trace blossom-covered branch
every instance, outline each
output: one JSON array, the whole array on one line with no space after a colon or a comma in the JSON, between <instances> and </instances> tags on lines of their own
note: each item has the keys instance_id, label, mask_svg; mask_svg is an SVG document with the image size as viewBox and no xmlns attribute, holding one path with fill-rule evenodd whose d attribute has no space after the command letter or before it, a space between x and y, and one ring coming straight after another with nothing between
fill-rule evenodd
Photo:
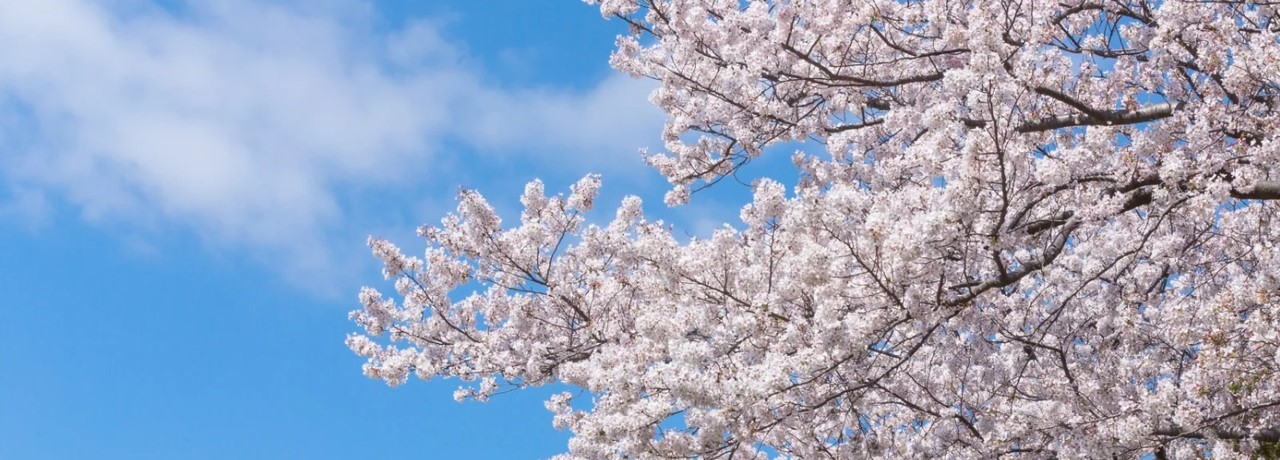
<instances>
[{"instance_id":1,"label":"blossom-covered branch","mask_svg":"<svg viewBox=\"0 0 1280 460\"><path fill-rule=\"evenodd\" d=\"M589 175L564 196L548 196L538 181L526 187L520 222L508 224L474 191L461 194L457 212L421 232L429 245L425 257L408 257L387 241L370 241L396 287L396 300L366 289L348 345L368 359L365 373L397 385L415 373L421 378L454 377L471 382L455 396L476 399L555 381L579 388L548 400L555 426L573 431L565 458L1137 458L1250 457L1280 450L1280 214L1280 18L1274 5L1246 1L832 0L591 0L605 15L631 25L611 60L616 69L661 82L651 99L668 114L664 151L647 161L672 183L666 201L674 206L785 145L792 150L799 181L758 180L739 217L708 237L682 241L671 226L645 216L640 198L626 198L609 223L587 224L600 180Z\"/></svg>"}]
</instances>

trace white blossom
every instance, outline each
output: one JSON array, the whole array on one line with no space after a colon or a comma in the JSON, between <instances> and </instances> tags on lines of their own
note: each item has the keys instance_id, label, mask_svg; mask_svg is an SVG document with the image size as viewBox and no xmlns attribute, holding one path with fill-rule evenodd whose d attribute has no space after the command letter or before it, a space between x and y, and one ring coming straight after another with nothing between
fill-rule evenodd
<instances>
[{"instance_id":1,"label":"white blossom","mask_svg":"<svg viewBox=\"0 0 1280 460\"><path fill-rule=\"evenodd\" d=\"M386 240L370 239L370 246L396 284L396 299L366 288L351 319L364 331L347 337L348 347L367 359L365 374L399 385L412 374L469 381L454 396L482 400L509 390L557 382L574 388L547 401L554 425L574 433L563 458L1003 458L1245 458L1280 448L1280 232L1275 201L1280 195L1280 65L1280 20L1273 5L1232 1L792 0L590 0L607 16L631 23L610 62L620 71L660 81L650 100L668 113L664 152L645 155L648 163L671 183L667 204L681 204L762 156L806 142L792 157L800 181L759 180L739 217L704 239L683 240L682 231L646 218L640 198L627 197L606 224L589 225L584 214L595 206L601 178L588 175L563 196L547 197L540 181L526 186L520 222L508 226L478 192L462 192L456 212L419 231L429 245L423 258L408 257Z\"/></svg>"}]
</instances>

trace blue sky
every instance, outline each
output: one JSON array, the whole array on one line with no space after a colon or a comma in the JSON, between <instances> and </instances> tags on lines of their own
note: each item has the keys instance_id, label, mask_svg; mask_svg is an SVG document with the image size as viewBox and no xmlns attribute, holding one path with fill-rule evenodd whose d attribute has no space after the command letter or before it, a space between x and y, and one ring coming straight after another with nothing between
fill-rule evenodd
<instances>
[{"instance_id":1,"label":"blue sky","mask_svg":"<svg viewBox=\"0 0 1280 460\"><path fill-rule=\"evenodd\" d=\"M339 458L406 455L412 458L543 458L562 451L568 434L554 431L542 403L549 388L506 395L485 404L452 402L453 381L415 382L393 390L360 374L361 361L342 345L360 285L386 286L363 242L372 233L420 250L413 229L444 216L460 186L479 189L512 216L524 183L537 176L559 191L588 171L604 173L603 203L615 203L625 193L641 193L651 209L697 233L738 213L711 196L675 211L660 208L665 182L640 162L639 147L657 147L663 115L645 101L654 83L620 76L606 66L620 24L577 1L192 0L0 0L0 323L0 459L126 458Z\"/></svg>"}]
</instances>

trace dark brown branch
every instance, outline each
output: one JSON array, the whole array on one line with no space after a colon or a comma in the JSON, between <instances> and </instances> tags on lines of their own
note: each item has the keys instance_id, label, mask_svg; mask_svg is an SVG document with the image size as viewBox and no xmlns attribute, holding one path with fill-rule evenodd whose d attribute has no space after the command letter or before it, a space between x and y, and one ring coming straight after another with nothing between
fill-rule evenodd
<instances>
[{"instance_id":1,"label":"dark brown branch","mask_svg":"<svg viewBox=\"0 0 1280 460\"><path fill-rule=\"evenodd\" d=\"M1248 192L1238 189L1231 189L1231 197L1239 199L1264 200L1280 200L1280 181L1258 181Z\"/></svg>"},{"instance_id":2,"label":"dark brown branch","mask_svg":"<svg viewBox=\"0 0 1280 460\"><path fill-rule=\"evenodd\" d=\"M1002 273L996 278L981 283L969 289L969 293L951 301L948 305L955 306L962 305L976 298L987 290L1002 288L1014 284L1029 274L1039 270L1049 265L1061 254L1072 234L1081 224L1080 219L1072 218L1063 226L1059 235L1051 242L1049 247L1045 249L1040 257L1025 263L1015 270Z\"/></svg>"},{"instance_id":3,"label":"dark brown branch","mask_svg":"<svg viewBox=\"0 0 1280 460\"><path fill-rule=\"evenodd\" d=\"M1041 132L1076 126L1118 125L1129 125L1153 121L1169 117L1184 106L1183 102L1169 103L1158 103L1131 110L1098 110L1091 108L1055 91L1045 89L1073 102L1067 104L1084 112L1027 121L1015 127L1015 131L1021 133ZM881 124L883 119L873 119L859 124L834 127L827 131L838 132ZM881 99L871 99L866 102L866 108L886 111L892 108L888 101ZM961 120L967 128L982 128L988 124L985 120L965 118ZM1062 99L1045 94L1045 95L1061 101ZM1042 88L1037 88L1038 94Z\"/></svg>"},{"instance_id":4,"label":"dark brown branch","mask_svg":"<svg viewBox=\"0 0 1280 460\"><path fill-rule=\"evenodd\" d=\"M1018 126L1015 131L1024 133L1048 131L1061 128L1078 126L1115 125L1128 125L1153 121L1169 117L1173 112L1182 108L1183 103L1169 103L1165 102L1151 105L1132 110L1116 110L1096 111L1089 109L1102 117L1083 113L1057 116L1043 119L1030 121Z\"/></svg>"},{"instance_id":5,"label":"dark brown branch","mask_svg":"<svg viewBox=\"0 0 1280 460\"><path fill-rule=\"evenodd\" d=\"M1036 87L1033 92L1052 98L1070 106L1094 118L1108 119L1108 114L1104 112L1093 108L1059 91L1045 87Z\"/></svg>"},{"instance_id":6,"label":"dark brown branch","mask_svg":"<svg viewBox=\"0 0 1280 460\"><path fill-rule=\"evenodd\" d=\"M874 119L855 124L843 125L832 127L825 130L829 133L836 133L840 132L860 129L878 125L884 123L884 119Z\"/></svg>"},{"instance_id":7,"label":"dark brown branch","mask_svg":"<svg viewBox=\"0 0 1280 460\"><path fill-rule=\"evenodd\" d=\"M1202 439L1210 437L1221 439L1237 440L1244 439L1251 439L1261 442L1280 442L1280 428L1268 428L1250 432L1246 430L1215 427L1208 428L1201 430L1188 430L1175 426L1169 426L1156 429L1153 434L1160 436L1191 439Z\"/></svg>"},{"instance_id":8,"label":"dark brown branch","mask_svg":"<svg viewBox=\"0 0 1280 460\"><path fill-rule=\"evenodd\" d=\"M882 87L894 87L906 84L930 82L941 80L943 76L943 72L936 72L928 74L901 77L888 80L879 80L840 74L812 57L807 53L799 50L787 43L782 43L781 48L815 68L824 75L826 80L837 82L850 83L855 86Z\"/></svg>"}]
</instances>

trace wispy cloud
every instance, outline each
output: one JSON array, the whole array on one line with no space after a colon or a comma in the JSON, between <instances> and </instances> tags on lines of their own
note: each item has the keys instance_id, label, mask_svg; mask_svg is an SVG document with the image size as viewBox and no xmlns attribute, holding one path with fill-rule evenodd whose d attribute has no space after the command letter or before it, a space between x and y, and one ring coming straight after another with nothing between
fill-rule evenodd
<instances>
[{"instance_id":1,"label":"wispy cloud","mask_svg":"<svg viewBox=\"0 0 1280 460\"><path fill-rule=\"evenodd\" d=\"M338 198L340 188L393 186L430 171L446 142L485 152L555 152L603 167L610 163L592 158L630 155L658 132L662 116L644 100L651 84L615 75L586 91L486 85L491 76L468 64L463 48L450 42L435 24L421 20L395 31L377 30L373 13L361 2L338 0L291 3L256 0L206 2L173 12L139 0L44 0L0 3L0 164L14 202L0 207L7 211L41 208L45 198L77 207L88 220L116 225L150 221L179 224L216 243L279 251L315 267L327 264L322 230L339 224L344 213Z\"/></svg>"}]
</instances>

